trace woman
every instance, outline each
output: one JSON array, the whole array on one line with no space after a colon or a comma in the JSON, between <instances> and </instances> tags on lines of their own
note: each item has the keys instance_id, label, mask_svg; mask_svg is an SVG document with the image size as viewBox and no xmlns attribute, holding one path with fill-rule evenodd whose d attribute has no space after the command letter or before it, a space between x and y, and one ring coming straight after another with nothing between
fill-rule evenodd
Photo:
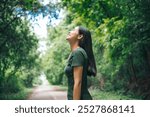
<instances>
[{"instance_id":1,"label":"woman","mask_svg":"<svg viewBox=\"0 0 150 117\"><path fill-rule=\"evenodd\" d=\"M65 72L68 78L68 95L67 95L69 100L91 100L92 98L88 90L87 85L87 75L92 76L96 76L96 66L94 57L92 48L92 44L91 33L86 29L82 27L77 27L69 33L66 39L67 39L70 45L71 49L71 53L68 59L68 63L65 69Z\"/></svg>"}]
</instances>

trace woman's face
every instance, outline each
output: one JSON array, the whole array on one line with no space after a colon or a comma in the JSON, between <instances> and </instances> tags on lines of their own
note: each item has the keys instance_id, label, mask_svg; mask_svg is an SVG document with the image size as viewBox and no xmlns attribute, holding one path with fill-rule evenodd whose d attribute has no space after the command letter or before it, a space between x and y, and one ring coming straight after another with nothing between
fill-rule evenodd
<instances>
[{"instance_id":1,"label":"woman's face","mask_svg":"<svg viewBox=\"0 0 150 117\"><path fill-rule=\"evenodd\" d=\"M79 32L79 27L74 28L72 31L71 30L67 36L67 38L66 38L69 42L73 42L78 40Z\"/></svg>"}]
</instances>

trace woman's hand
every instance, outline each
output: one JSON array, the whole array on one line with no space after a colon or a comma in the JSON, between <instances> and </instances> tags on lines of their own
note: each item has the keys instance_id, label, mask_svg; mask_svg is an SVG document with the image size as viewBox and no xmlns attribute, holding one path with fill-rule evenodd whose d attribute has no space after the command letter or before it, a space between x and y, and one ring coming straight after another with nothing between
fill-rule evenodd
<instances>
[{"instance_id":1,"label":"woman's hand","mask_svg":"<svg viewBox=\"0 0 150 117\"><path fill-rule=\"evenodd\" d=\"M78 67L74 67L73 70L74 78L74 82L73 95L73 100L80 100L81 94L81 88L82 80L83 66L76 66Z\"/></svg>"}]
</instances>

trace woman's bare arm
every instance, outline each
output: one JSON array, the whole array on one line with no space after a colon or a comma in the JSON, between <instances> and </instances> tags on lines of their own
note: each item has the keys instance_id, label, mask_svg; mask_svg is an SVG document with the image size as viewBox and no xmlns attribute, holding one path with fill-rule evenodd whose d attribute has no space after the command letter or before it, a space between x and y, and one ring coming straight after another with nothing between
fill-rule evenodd
<instances>
[{"instance_id":1,"label":"woman's bare arm","mask_svg":"<svg viewBox=\"0 0 150 117\"><path fill-rule=\"evenodd\" d=\"M83 68L84 67L80 66L78 67L74 67L73 71L74 77L74 83L73 96L73 100L80 100L81 92L82 76Z\"/></svg>"}]
</instances>

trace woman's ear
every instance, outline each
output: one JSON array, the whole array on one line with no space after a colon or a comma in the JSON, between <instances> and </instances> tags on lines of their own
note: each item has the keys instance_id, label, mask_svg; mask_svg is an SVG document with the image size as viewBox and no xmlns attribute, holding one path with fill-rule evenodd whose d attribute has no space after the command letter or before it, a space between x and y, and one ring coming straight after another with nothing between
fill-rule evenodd
<instances>
[{"instance_id":1,"label":"woman's ear","mask_svg":"<svg viewBox=\"0 0 150 117\"><path fill-rule=\"evenodd\" d=\"M80 36L79 34L78 39L82 39L83 38L83 34L81 35Z\"/></svg>"}]
</instances>

